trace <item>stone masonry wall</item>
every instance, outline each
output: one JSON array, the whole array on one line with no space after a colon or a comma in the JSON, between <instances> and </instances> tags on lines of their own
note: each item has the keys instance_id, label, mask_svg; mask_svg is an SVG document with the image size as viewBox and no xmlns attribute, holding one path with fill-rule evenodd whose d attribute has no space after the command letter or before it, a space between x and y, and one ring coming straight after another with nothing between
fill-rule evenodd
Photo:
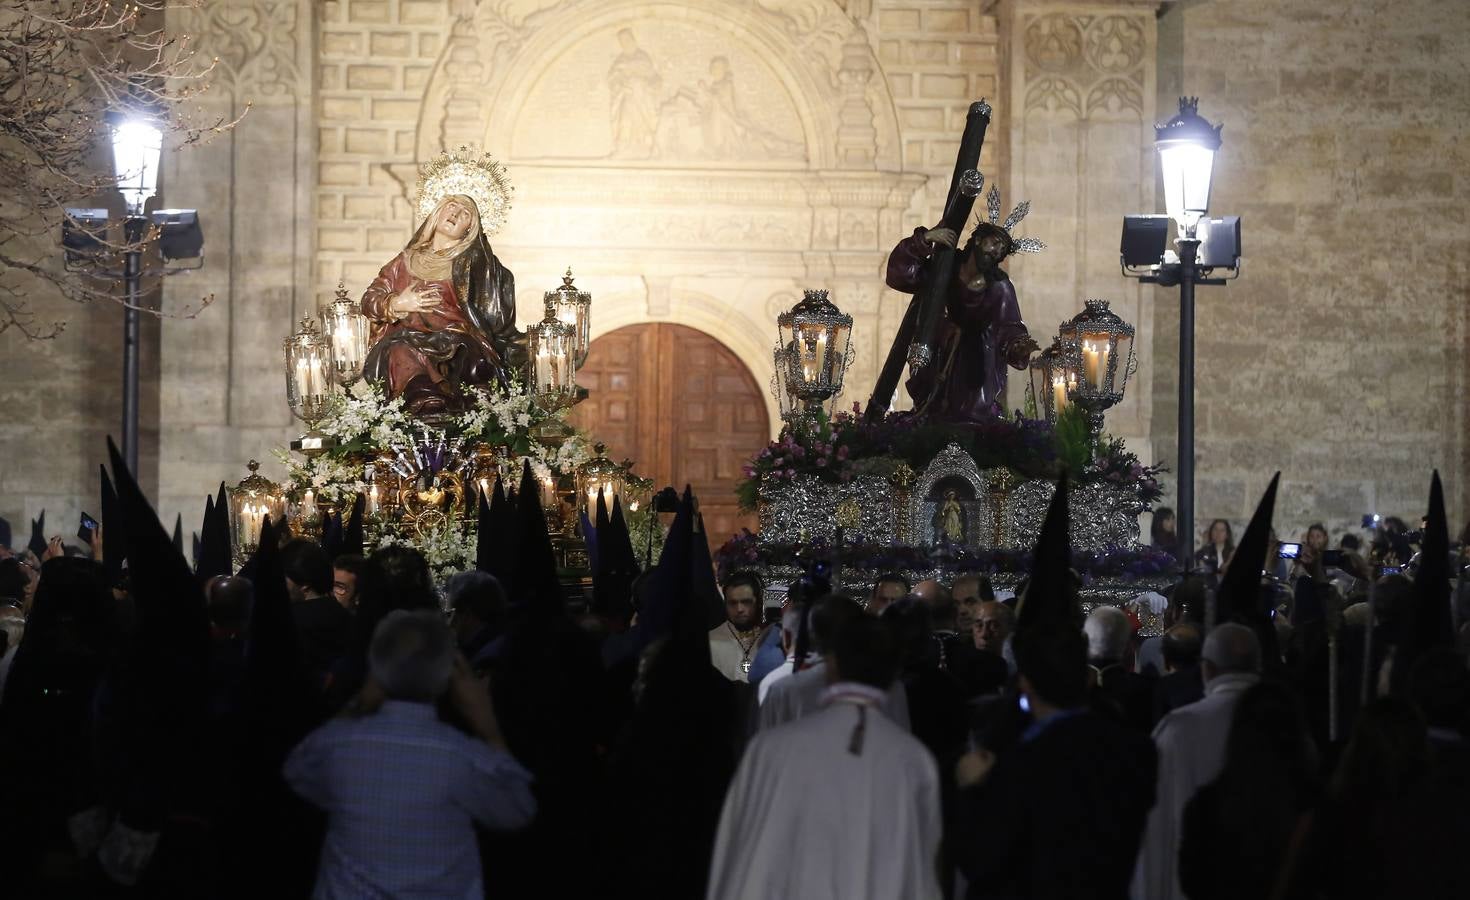
<instances>
[{"instance_id":1,"label":"stone masonry wall","mask_svg":"<svg viewBox=\"0 0 1470 900\"><path fill-rule=\"evenodd\" d=\"M1160 21L1159 116L1165 117L1179 94L1200 95L1200 114L1224 126L1211 212L1242 215L1245 272L1227 287L1200 287L1197 306L1197 521L1200 529L1217 515L1242 527L1275 468L1284 474L1277 510L1278 532L1287 538L1319 518L1337 535L1369 512L1401 515L1415 524L1425 508L1431 467L1442 471L1454 532L1470 510L1470 467L1467 463L1467 312L1470 308L1470 18L1460 0L1300 3L1275 0L1172 4ZM1176 410L1177 291L1158 289L1156 302L1154 432L1158 458L1175 458Z\"/></svg>"}]
</instances>

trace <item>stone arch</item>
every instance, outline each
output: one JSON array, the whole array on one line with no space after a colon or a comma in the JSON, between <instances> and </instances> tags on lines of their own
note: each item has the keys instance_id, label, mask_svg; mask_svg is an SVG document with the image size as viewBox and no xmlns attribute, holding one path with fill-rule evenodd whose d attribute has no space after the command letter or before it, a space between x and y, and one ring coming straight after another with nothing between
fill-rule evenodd
<instances>
[{"instance_id":1,"label":"stone arch","mask_svg":"<svg viewBox=\"0 0 1470 900\"><path fill-rule=\"evenodd\" d=\"M485 94L479 104L481 144L499 155L506 149L495 142L494 135L511 134L546 64L578 42L599 31L646 22L657 16L714 26L756 50L792 100L800 121L808 160L800 168L823 169L840 167L836 142L844 96L838 78L845 44L870 44L865 29L851 19L834 0L801 0L802 11L783 14L760 4L736 4L715 0L699 3L654 2L647 0L581 0L544 9L527 18L514 34L507 34L504 21L486 29L467 19L457 22L426 86L415 142L415 158L421 162L439 153L445 142L440 130L448 101L446 65L455 51L456 41L477 41L484 55L473 63ZM871 48L865 52L873 72L863 91L874 117L875 147L888 147L892 156L900 145L896 105ZM486 3L478 15L488 16Z\"/></svg>"}]
</instances>

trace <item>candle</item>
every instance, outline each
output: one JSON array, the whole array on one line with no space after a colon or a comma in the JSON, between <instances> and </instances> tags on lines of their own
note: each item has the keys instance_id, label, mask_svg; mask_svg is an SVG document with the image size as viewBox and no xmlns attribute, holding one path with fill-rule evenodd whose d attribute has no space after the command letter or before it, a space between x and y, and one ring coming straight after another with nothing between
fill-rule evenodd
<instances>
[{"instance_id":1,"label":"candle","mask_svg":"<svg viewBox=\"0 0 1470 900\"><path fill-rule=\"evenodd\" d=\"M1091 342L1084 342L1083 350L1084 376L1089 384L1096 385L1100 383L1097 376L1098 370L1098 355Z\"/></svg>"},{"instance_id":2,"label":"candle","mask_svg":"<svg viewBox=\"0 0 1470 900\"><path fill-rule=\"evenodd\" d=\"M248 501L241 508L242 529L243 545L247 548L253 550L258 544L263 525L263 521L265 513L264 506Z\"/></svg>"},{"instance_id":3,"label":"candle","mask_svg":"<svg viewBox=\"0 0 1470 900\"><path fill-rule=\"evenodd\" d=\"M1104 387L1107 377L1109 348L1107 343L1098 344L1098 354L1097 377L1094 386L1100 390Z\"/></svg>"},{"instance_id":4,"label":"candle","mask_svg":"<svg viewBox=\"0 0 1470 900\"><path fill-rule=\"evenodd\" d=\"M1060 414L1067 405L1067 400L1066 385L1064 381L1061 377L1055 377L1053 385L1053 409L1055 413Z\"/></svg>"},{"instance_id":5,"label":"candle","mask_svg":"<svg viewBox=\"0 0 1470 900\"><path fill-rule=\"evenodd\" d=\"M535 362L535 386L538 392L546 392L552 390L554 386L553 366L549 350L544 343L538 343L538 350Z\"/></svg>"},{"instance_id":6,"label":"candle","mask_svg":"<svg viewBox=\"0 0 1470 900\"><path fill-rule=\"evenodd\" d=\"M369 487L366 505L366 512L369 514L376 514L378 510L378 489L375 483Z\"/></svg>"}]
</instances>

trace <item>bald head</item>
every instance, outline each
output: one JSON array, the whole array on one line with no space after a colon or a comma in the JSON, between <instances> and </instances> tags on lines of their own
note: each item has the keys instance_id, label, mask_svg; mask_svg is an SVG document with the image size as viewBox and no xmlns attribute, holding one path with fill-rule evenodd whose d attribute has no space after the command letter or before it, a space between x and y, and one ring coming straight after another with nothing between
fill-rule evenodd
<instances>
[{"instance_id":1,"label":"bald head","mask_svg":"<svg viewBox=\"0 0 1470 900\"><path fill-rule=\"evenodd\" d=\"M206 591L208 613L213 626L223 631L235 631L245 628L249 618L253 595L253 586L247 579L236 576L216 576L208 582Z\"/></svg>"},{"instance_id":2,"label":"bald head","mask_svg":"<svg viewBox=\"0 0 1470 900\"><path fill-rule=\"evenodd\" d=\"M1206 683L1218 676L1230 674L1255 674L1260 672L1262 651L1258 638L1251 629L1237 623L1227 623L1217 627L1205 638L1202 654L1202 670Z\"/></svg>"},{"instance_id":3,"label":"bald head","mask_svg":"<svg viewBox=\"0 0 1470 900\"><path fill-rule=\"evenodd\" d=\"M937 630L955 630L957 626L957 612L951 591L939 581L930 579L920 582L914 586L911 596L923 603L929 613L931 627Z\"/></svg>"},{"instance_id":4,"label":"bald head","mask_svg":"<svg viewBox=\"0 0 1470 900\"><path fill-rule=\"evenodd\" d=\"M1192 623L1184 622L1173 626L1166 631L1161 640L1161 649L1166 670L1171 672L1198 664L1201 655L1202 635L1199 627Z\"/></svg>"}]
</instances>

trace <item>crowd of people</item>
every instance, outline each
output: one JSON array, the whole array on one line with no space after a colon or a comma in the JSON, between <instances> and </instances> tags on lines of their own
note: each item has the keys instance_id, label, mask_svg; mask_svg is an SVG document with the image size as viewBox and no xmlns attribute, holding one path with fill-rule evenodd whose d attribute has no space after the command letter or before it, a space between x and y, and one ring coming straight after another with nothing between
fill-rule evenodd
<instances>
[{"instance_id":1,"label":"crowd of people","mask_svg":"<svg viewBox=\"0 0 1470 900\"><path fill-rule=\"evenodd\" d=\"M267 522L254 555L235 570L222 505L211 503L192 566L116 457L92 554L68 555L58 539L0 551L0 843L5 897L706 897L712 900L956 898L1421 898L1470 896L1470 873L1454 853L1470 839L1470 673L1461 641L1465 542L1450 542L1437 474L1422 532L1331 556L1325 529L1284 560L1271 530L1275 481L1237 544L1227 525L1163 597L1117 606L1087 603L1070 563L1066 490L1058 491L1041 530L1030 575L1012 593L975 574L911 583L899 572L859 586L841 580L840 561L813 556L799 581L771 586L751 570L715 574L695 499L686 489L656 565L642 572L618 504L599 503L589 543L595 577L586 597L561 585L534 480L481 497L477 567L437 587L420 553L399 545L364 552L361 507L312 535Z\"/></svg>"}]
</instances>

